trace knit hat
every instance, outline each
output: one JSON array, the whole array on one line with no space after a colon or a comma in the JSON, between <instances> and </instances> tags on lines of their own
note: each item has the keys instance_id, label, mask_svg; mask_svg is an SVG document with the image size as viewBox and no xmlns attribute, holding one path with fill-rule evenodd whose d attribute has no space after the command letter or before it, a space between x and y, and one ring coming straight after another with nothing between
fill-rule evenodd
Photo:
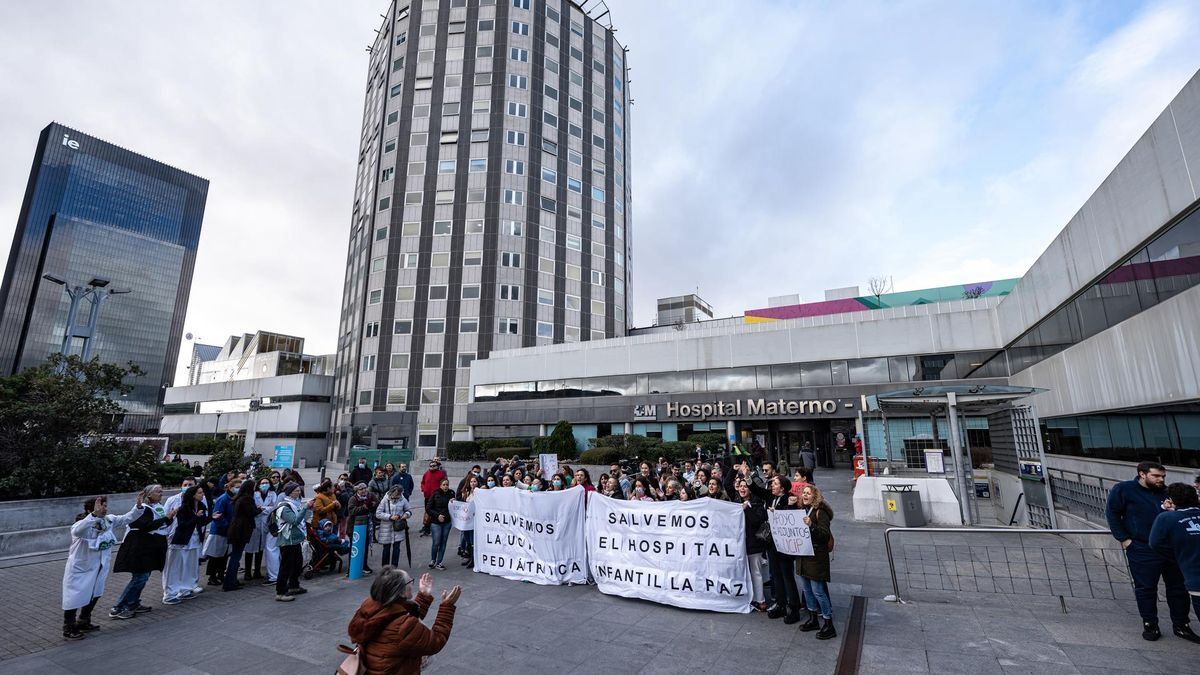
<instances>
[{"instance_id":1,"label":"knit hat","mask_svg":"<svg viewBox=\"0 0 1200 675\"><path fill-rule=\"evenodd\" d=\"M301 487L299 483L294 482L290 482L285 485L282 495L289 496L296 489Z\"/></svg>"}]
</instances>

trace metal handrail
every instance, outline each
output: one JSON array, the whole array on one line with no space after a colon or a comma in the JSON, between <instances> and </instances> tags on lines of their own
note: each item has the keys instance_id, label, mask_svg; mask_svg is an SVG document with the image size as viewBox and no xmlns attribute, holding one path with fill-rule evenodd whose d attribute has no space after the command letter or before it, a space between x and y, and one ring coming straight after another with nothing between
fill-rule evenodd
<instances>
[{"instance_id":1,"label":"metal handrail","mask_svg":"<svg viewBox=\"0 0 1200 675\"><path fill-rule=\"evenodd\" d=\"M888 602L902 602L892 549L891 538L892 533L897 532L975 534L1012 534L1021 535L1025 534L1084 535L1103 535L1112 536L1110 530L1090 529L1046 529L1024 528L941 528L919 527L892 527L886 529L884 534L885 546L893 588L893 595L883 598Z\"/></svg>"}]
</instances>

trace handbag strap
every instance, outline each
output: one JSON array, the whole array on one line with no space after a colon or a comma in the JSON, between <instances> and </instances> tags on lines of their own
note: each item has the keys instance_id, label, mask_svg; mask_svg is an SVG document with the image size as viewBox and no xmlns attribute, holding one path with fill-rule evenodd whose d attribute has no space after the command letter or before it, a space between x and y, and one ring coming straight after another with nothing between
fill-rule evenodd
<instances>
[{"instance_id":1,"label":"handbag strap","mask_svg":"<svg viewBox=\"0 0 1200 675\"><path fill-rule=\"evenodd\" d=\"M359 646L357 644L352 647L338 643L337 647L337 651L341 653L348 654L357 654L359 650Z\"/></svg>"}]
</instances>

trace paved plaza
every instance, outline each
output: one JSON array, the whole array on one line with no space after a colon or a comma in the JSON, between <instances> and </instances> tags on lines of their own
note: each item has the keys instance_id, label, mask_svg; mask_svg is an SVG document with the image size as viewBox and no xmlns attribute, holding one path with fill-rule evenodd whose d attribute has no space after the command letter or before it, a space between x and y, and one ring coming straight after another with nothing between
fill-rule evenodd
<instances>
[{"instance_id":1,"label":"paved plaza","mask_svg":"<svg viewBox=\"0 0 1200 675\"><path fill-rule=\"evenodd\" d=\"M1065 614L1057 597L919 590L907 591L905 605L881 601L892 590L883 543L883 526L851 521L848 472L820 471L816 476L836 510L832 592L839 638L823 642L762 614L731 615L689 610L604 595L591 586L543 587L472 573L448 558L449 569L434 574L436 592L458 583L464 587L449 645L430 664L429 673L570 672L593 673L831 673L836 668L854 595L867 598L864 631L857 672L862 673L1190 673L1200 661L1200 647L1167 635L1155 643L1143 641L1132 601L1068 598ZM60 589L64 555L4 565L0 572L0 589L10 610L0 617L0 673L332 673L341 659L334 646L346 640L347 621L366 594L371 578L352 582L339 575L319 577L305 584L310 592L290 604L273 601L273 587L251 585L235 593L209 592L173 608L158 604L159 577L154 574L142 599L155 610L128 621L111 621L105 615L129 575L113 575L93 620L104 628L78 643L61 641ZM423 573L430 539L413 539L414 574ZM458 538L455 533L450 540L451 557Z\"/></svg>"}]
</instances>

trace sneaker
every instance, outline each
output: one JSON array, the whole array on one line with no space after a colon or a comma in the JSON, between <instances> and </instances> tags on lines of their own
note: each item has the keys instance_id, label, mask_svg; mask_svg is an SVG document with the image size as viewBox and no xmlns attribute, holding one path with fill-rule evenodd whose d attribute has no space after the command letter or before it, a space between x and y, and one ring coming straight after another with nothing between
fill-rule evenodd
<instances>
[{"instance_id":1,"label":"sneaker","mask_svg":"<svg viewBox=\"0 0 1200 675\"><path fill-rule=\"evenodd\" d=\"M63 639L73 641L84 639L85 635L73 626L64 626L63 631Z\"/></svg>"},{"instance_id":2,"label":"sneaker","mask_svg":"<svg viewBox=\"0 0 1200 675\"><path fill-rule=\"evenodd\" d=\"M1161 636L1161 632L1157 623L1143 621L1143 627L1144 629L1142 635L1143 639L1149 641L1157 641Z\"/></svg>"},{"instance_id":3,"label":"sneaker","mask_svg":"<svg viewBox=\"0 0 1200 675\"><path fill-rule=\"evenodd\" d=\"M141 614L146 613L152 611L152 607L145 606L140 603L132 609L135 614Z\"/></svg>"},{"instance_id":4,"label":"sneaker","mask_svg":"<svg viewBox=\"0 0 1200 675\"><path fill-rule=\"evenodd\" d=\"M176 596L179 600L185 600L194 598L197 595L191 591L183 591Z\"/></svg>"},{"instance_id":5,"label":"sneaker","mask_svg":"<svg viewBox=\"0 0 1200 675\"><path fill-rule=\"evenodd\" d=\"M297 596L307 593L307 589L297 587L298 588L289 589L286 595Z\"/></svg>"},{"instance_id":6,"label":"sneaker","mask_svg":"<svg viewBox=\"0 0 1200 675\"><path fill-rule=\"evenodd\" d=\"M165 596L162 600L162 604L167 605L176 605L181 603L182 601L179 597L175 596Z\"/></svg>"},{"instance_id":7,"label":"sneaker","mask_svg":"<svg viewBox=\"0 0 1200 675\"><path fill-rule=\"evenodd\" d=\"M276 580L267 579L262 582L261 585L266 586L270 585L274 585L277 583Z\"/></svg>"},{"instance_id":8,"label":"sneaker","mask_svg":"<svg viewBox=\"0 0 1200 675\"><path fill-rule=\"evenodd\" d=\"M101 627L97 625L91 623L89 618L89 620L85 622L80 622L76 624L75 628L81 632L86 633L95 631L100 630Z\"/></svg>"},{"instance_id":9,"label":"sneaker","mask_svg":"<svg viewBox=\"0 0 1200 675\"><path fill-rule=\"evenodd\" d=\"M1176 624L1173 627L1173 634L1176 636L1195 643L1200 643L1200 638L1190 627L1188 623Z\"/></svg>"},{"instance_id":10,"label":"sneaker","mask_svg":"<svg viewBox=\"0 0 1200 675\"><path fill-rule=\"evenodd\" d=\"M194 594L198 594L203 593L205 589L201 586L197 585L191 589L191 593Z\"/></svg>"},{"instance_id":11,"label":"sneaker","mask_svg":"<svg viewBox=\"0 0 1200 675\"><path fill-rule=\"evenodd\" d=\"M274 600L281 602L290 602L295 600L295 597L290 595L276 595Z\"/></svg>"},{"instance_id":12,"label":"sneaker","mask_svg":"<svg viewBox=\"0 0 1200 675\"><path fill-rule=\"evenodd\" d=\"M436 563L432 561L428 564L428 568L432 569L435 568L436 564Z\"/></svg>"},{"instance_id":13,"label":"sneaker","mask_svg":"<svg viewBox=\"0 0 1200 675\"><path fill-rule=\"evenodd\" d=\"M434 567L439 570L446 570L445 564L439 563Z\"/></svg>"},{"instance_id":14,"label":"sneaker","mask_svg":"<svg viewBox=\"0 0 1200 675\"><path fill-rule=\"evenodd\" d=\"M108 614L109 618L115 620L121 620L132 619L135 614L133 610L118 609L114 608Z\"/></svg>"}]
</instances>

